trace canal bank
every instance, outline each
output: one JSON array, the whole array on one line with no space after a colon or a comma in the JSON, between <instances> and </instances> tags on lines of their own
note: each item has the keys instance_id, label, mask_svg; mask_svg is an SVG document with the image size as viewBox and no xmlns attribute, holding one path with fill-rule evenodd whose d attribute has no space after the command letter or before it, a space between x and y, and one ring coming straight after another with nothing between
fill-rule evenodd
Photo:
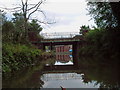
<instances>
[{"instance_id":1,"label":"canal bank","mask_svg":"<svg viewBox=\"0 0 120 90\"><path fill-rule=\"evenodd\" d=\"M99 65L97 61L104 60L104 58L103 57L99 58L96 57L96 58L91 57L87 58L88 57L82 58L78 57L74 58L67 58L62 55L65 54L61 52L56 54L58 56L59 54L60 58L56 57L47 59L43 59L42 62L36 65L31 66L14 73L14 75L12 75L9 77L5 76L7 77L3 78L3 88L36 88L42 90L43 90L46 88L57 88L61 89L61 86L68 89L69 88L101 88L111 88L109 89L117 88L120 86L119 75L119 68L118 63L114 63L111 68L111 64L109 63L105 63L105 61L102 65L101 62ZM66 62L62 62L59 59L72 61L73 62L73 64L69 64ZM58 64L56 66L56 61L59 62L58 61L60 62L59 66ZM77 62L77 67L74 63L74 62L78 61ZM67 53L68 54L67 56L71 57L70 52L69 54ZM78 53L77 51L76 53ZM75 60L76 58L77 60Z\"/></svg>"}]
</instances>

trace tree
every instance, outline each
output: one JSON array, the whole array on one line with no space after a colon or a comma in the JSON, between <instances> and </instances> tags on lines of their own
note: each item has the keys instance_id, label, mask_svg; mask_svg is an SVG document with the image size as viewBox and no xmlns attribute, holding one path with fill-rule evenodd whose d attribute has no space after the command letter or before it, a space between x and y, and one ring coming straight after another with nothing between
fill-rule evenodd
<instances>
[{"instance_id":1,"label":"tree","mask_svg":"<svg viewBox=\"0 0 120 90\"><path fill-rule=\"evenodd\" d=\"M110 4L113 14L116 18L118 22L118 28L120 25L120 1L118 2L110 2Z\"/></svg>"},{"instance_id":2,"label":"tree","mask_svg":"<svg viewBox=\"0 0 120 90\"><path fill-rule=\"evenodd\" d=\"M94 18L95 22L99 28L109 28L107 27L111 28L109 27L114 27L118 26L118 20L116 16L114 16L116 15L112 13L115 11L113 11L110 3L108 2L88 2L87 5L89 6L88 9L90 15Z\"/></svg>"},{"instance_id":3,"label":"tree","mask_svg":"<svg viewBox=\"0 0 120 90\"><path fill-rule=\"evenodd\" d=\"M29 24L28 22L28 27L29 33L28 31L29 40L32 41L41 40L42 38L39 34L42 30L44 28L40 27L42 26L38 24L37 21L38 20L32 20Z\"/></svg>"},{"instance_id":4,"label":"tree","mask_svg":"<svg viewBox=\"0 0 120 90\"><path fill-rule=\"evenodd\" d=\"M89 26L86 26L84 25L80 27L80 34L84 35L90 30Z\"/></svg>"},{"instance_id":5,"label":"tree","mask_svg":"<svg viewBox=\"0 0 120 90\"><path fill-rule=\"evenodd\" d=\"M7 21L3 23L2 28L2 34L3 42L8 42L13 41L14 34L16 34L14 32L15 28L13 23L9 21Z\"/></svg>"},{"instance_id":6,"label":"tree","mask_svg":"<svg viewBox=\"0 0 120 90\"><path fill-rule=\"evenodd\" d=\"M41 25L40 25L36 22L38 21L33 19L29 25L29 26L28 30L31 31L36 31L39 35L40 31L42 31L43 27L42 29Z\"/></svg>"},{"instance_id":7,"label":"tree","mask_svg":"<svg viewBox=\"0 0 120 90\"><path fill-rule=\"evenodd\" d=\"M21 5L19 6L14 7L16 8L1 8L3 9L10 10L14 12L20 12L20 15L23 19L23 24L22 25L24 26L21 26L25 32L25 38L27 41L28 37L28 24L27 26L28 21L33 13L37 12L37 11L41 13L45 16L44 12L40 9L40 7L45 1L46 0L41 0L36 4L29 4L28 1L30 0L25 0L25 2L22 0L21 1ZM51 22L47 22L36 20L40 22L41 23L48 24L55 23L53 22L49 23ZM15 18L17 18L18 14L17 16L17 13Z\"/></svg>"},{"instance_id":8,"label":"tree","mask_svg":"<svg viewBox=\"0 0 120 90\"><path fill-rule=\"evenodd\" d=\"M5 15L4 14L3 21L2 29L3 35L2 34L3 38L3 42L10 42L15 43L19 43L23 42L25 32L21 26L23 26L24 22L23 24L23 18L19 15L21 14L16 13L14 14L15 18L14 17L13 21L8 21Z\"/></svg>"},{"instance_id":9,"label":"tree","mask_svg":"<svg viewBox=\"0 0 120 90\"><path fill-rule=\"evenodd\" d=\"M23 42L23 40L24 38L26 43L27 40L25 39L26 37L25 33L26 34L24 27L24 23L22 22L24 22L24 18L22 14L23 13L14 13L13 16L14 14L14 19L13 17L12 21L15 27L14 34L15 32L14 37L14 41L19 42L19 43Z\"/></svg>"}]
</instances>

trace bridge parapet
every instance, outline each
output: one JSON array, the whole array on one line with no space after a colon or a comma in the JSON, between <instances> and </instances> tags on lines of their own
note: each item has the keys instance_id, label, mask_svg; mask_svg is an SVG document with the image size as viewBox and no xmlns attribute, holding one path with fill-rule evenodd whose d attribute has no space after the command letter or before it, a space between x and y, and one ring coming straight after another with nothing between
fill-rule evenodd
<instances>
[{"instance_id":1,"label":"bridge parapet","mask_svg":"<svg viewBox=\"0 0 120 90\"><path fill-rule=\"evenodd\" d=\"M55 38L53 39L57 38L55 39L60 38L72 38L77 35L80 35L79 32L56 32L54 33L41 33L40 35L44 37L46 39L50 39Z\"/></svg>"},{"instance_id":2,"label":"bridge parapet","mask_svg":"<svg viewBox=\"0 0 120 90\"><path fill-rule=\"evenodd\" d=\"M74 36L76 37L70 38L50 38L52 39L48 38L50 39L44 39L40 41L42 42L67 42L78 41L82 41L83 40L83 36L79 35Z\"/></svg>"},{"instance_id":3,"label":"bridge parapet","mask_svg":"<svg viewBox=\"0 0 120 90\"><path fill-rule=\"evenodd\" d=\"M65 39L61 38L63 39L44 39L40 41L43 42L66 42L71 41L69 42L74 41L80 41L80 39L68 38L63 38Z\"/></svg>"}]
</instances>

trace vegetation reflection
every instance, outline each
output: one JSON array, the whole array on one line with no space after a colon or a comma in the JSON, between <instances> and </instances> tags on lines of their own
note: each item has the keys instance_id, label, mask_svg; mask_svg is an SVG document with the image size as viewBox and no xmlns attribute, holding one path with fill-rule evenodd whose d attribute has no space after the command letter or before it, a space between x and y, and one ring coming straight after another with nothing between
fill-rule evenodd
<instances>
[{"instance_id":1,"label":"vegetation reflection","mask_svg":"<svg viewBox=\"0 0 120 90\"><path fill-rule=\"evenodd\" d=\"M84 74L82 76L83 82L86 83L94 81L96 81L96 84L100 84L100 88L110 88L110 89L114 88L118 88L120 87L119 74L119 67L118 63L115 63L113 59L113 62L109 63L111 62L104 63L99 61L103 61L105 59L103 58L80 58L79 66L82 71Z\"/></svg>"}]
</instances>

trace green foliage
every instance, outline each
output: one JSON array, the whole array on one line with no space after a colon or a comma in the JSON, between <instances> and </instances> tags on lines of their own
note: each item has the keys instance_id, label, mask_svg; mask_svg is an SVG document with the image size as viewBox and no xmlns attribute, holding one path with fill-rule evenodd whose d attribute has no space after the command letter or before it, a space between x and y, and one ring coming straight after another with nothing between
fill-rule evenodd
<instances>
[{"instance_id":1,"label":"green foliage","mask_svg":"<svg viewBox=\"0 0 120 90\"><path fill-rule=\"evenodd\" d=\"M120 6L120 2L110 2L110 7L111 5L113 15L116 17L118 25L119 28L120 26L120 8L119 10Z\"/></svg>"},{"instance_id":2,"label":"green foliage","mask_svg":"<svg viewBox=\"0 0 120 90\"><path fill-rule=\"evenodd\" d=\"M28 35L30 38L29 39L32 38L30 39L34 38L39 39L39 40L43 38L42 35L41 37L39 33L42 31L43 27L42 29L41 25L40 25L36 22L38 21L33 19L29 24L28 22L28 32L31 34L32 33L34 37L31 38L32 37Z\"/></svg>"},{"instance_id":3,"label":"green foliage","mask_svg":"<svg viewBox=\"0 0 120 90\"><path fill-rule=\"evenodd\" d=\"M2 61L3 73L10 72L15 71L13 70L18 70L24 67L28 66L37 62L41 59L41 55L42 51L32 47L24 45L18 44L13 44L9 43L9 44L7 43L5 44L3 44L3 54L2 52L3 58L2 56L3 60Z\"/></svg>"},{"instance_id":4,"label":"green foliage","mask_svg":"<svg viewBox=\"0 0 120 90\"><path fill-rule=\"evenodd\" d=\"M80 27L80 34L84 35L90 30L89 26L86 26L84 25Z\"/></svg>"},{"instance_id":5,"label":"green foliage","mask_svg":"<svg viewBox=\"0 0 120 90\"><path fill-rule=\"evenodd\" d=\"M16 70L18 70L22 69L22 68L30 65L33 64L39 63L43 57L42 58L43 53L42 51L36 48L32 45L27 43L26 41L26 37L25 39L26 34L24 33L26 33L24 28L24 24L23 22L25 21L22 14L20 13L14 13L15 18L14 16L13 21L14 22L10 21L6 21L8 20L4 17L4 22L2 26L3 36L2 34L3 40L3 46L2 51L3 49L2 57L3 55L2 60L2 66L3 74L5 73L12 72ZM30 23L31 22L27 22L27 24L28 28L26 28L36 32L35 36L41 38L39 34L40 31L42 31L42 27L38 24L36 20L34 20Z\"/></svg>"},{"instance_id":6,"label":"green foliage","mask_svg":"<svg viewBox=\"0 0 120 90\"><path fill-rule=\"evenodd\" d=\"M13 41L14 33L15 28L13 23L9 21L5 21L3 25L2 26L2 32L3 42L8 42Z\"/></svg>"},{"instance_id":7,"label":"green foliage","mask_svg":"<svg viewBox=\"0 0 120 90\"><path fill-rule=\"evenodd\" d=\"M25 30L24 19L22 13L14 13L13 16L14 14L14 18L12 20L15 26L15 30L14 41L22 43L24 43L23 40L23 38L25 42L26 40L27 42L25 34Z\"/></svg>"},{"instance_id":8,"label":"green foliage","mask_svg":"<svg viewBox=\"0 0 120 90\"><path fill-rule=\"evenodd\" d=\"M14 13L13 16L14 14L14 19L13 17L12 21L7 21L7 20L6 18L2 26L3 34L3 42L7 42L16 43L28 44L29 40L29 38L26 39L26 33L24 23L23 24L24 20L23 15L20 13ZM43 38L39 35L40 31L42 31L42 27L37 23L37 20L32 20L31 24L30 22L27 22L27 28L30 32L31 31L35 32L35 36L39 38ZM27 34L28 36L28 31Z\"/></svg>"},{"instance_id":9,"label":"green foliage","mask_svg":"<svg viewBox=\"0 0 120 90\"><path fill-rule=\"evenodd\" d=\"M116 27L118 24L116 17L113 15L112 9L109 3L107 2L88 2L88 4L86 4L90 7L88 7L89 15L91 15L93 18L96 24L99 28L105 28L112 27Z\"/></svg>"},{"instance_id":10,"label":"green foliage","mask_svg":"<svg viewBox=\"0 0 120 90\"><path fill-rule=\"evenodd\" d=\"M5 12L1 12L0 14L2 14L2 23L4 24L7 20L6 13Z\"/></svg>"},{"instance_id":11,"label":"green foliage","mask_svg":"<svg viewBox=\"0 0 120 90\"><path fill-rule=\"evenodd\" d=\"M41 24L40 26L37 22L37 20L32 20L32 21L29 25L29 31L36 31L39 35L40 30L41 32L42 30Z\"/></svg>"},{"instance_id":12,"label":"green foliage","mask_svg":"<svg viewBox=\"0 0 120 90\"><path fill-rule=\"evenodd\" d=\"M92 81L96 81L96 85L99 84L101 88L110 88L108 89L113 90L113 88L117 88L120 86L118 85L119 79L119 64L114 61L118 61L114 59L115 60L107 59L103 58L105 57L99 57L97 56L93 58L87 57L86 57L81 58L83 57L80 58L79 66L83 68L84 69L79 69L83 71L84 75L82 75L83 79L82 77L84 83L88 83ZM103 61L107 61L106 63Z\"/></svg>"},{"instance_id":13,"label":"green foliage","mask_svg":"<svg viewBox=\"0 0 120 90\"><path fill-rule=\"evenodd\" d=\"M108 57L110 58L114 58L112 57L117 58L119 58L120 46L119 48L120 44L120 41L119 43L120 37L120 31L119 31L120 29L118 28L111 28L107 30L96 29L92 30L91 30L86 34L84 38L85 38L85 42L82 48L80 48L80 55L83 56L81 55L96 56L102 56L108 58Z\"/></svg>"}]
</instances>

